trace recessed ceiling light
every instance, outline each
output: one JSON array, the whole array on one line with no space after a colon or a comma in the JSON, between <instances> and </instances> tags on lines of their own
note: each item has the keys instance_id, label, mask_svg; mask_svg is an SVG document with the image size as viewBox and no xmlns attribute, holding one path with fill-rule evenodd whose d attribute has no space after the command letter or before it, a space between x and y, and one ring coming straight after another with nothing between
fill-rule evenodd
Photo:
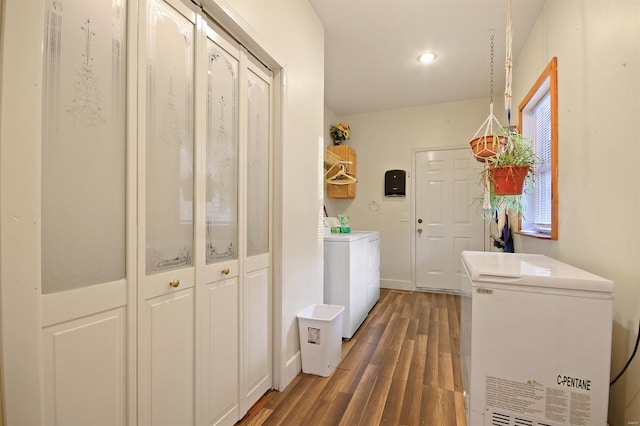
<instances>
[{"instance_id":1,"label":"recessed ceiling light","mask_svg":"<svg viewBox=\"0 0 640 426\"><path fill-rule=\"evenodd\" d=\"M422 63L428 63L432 62L436 59L437 55L436 54L431 52L428 52L421 55L417 58L418 61Z\"/></svg>"}]
</instances>

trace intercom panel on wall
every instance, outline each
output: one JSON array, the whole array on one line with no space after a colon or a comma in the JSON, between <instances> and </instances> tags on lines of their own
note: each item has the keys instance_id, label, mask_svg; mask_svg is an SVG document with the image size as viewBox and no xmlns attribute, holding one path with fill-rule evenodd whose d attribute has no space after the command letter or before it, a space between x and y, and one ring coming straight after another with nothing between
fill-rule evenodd
<instances>
[{"instance_id":1,"label":"intercom panel on wall","mask_svg":"<svg viewBox=\"0 0 640 426\"><path fill-rule=\"evenodd\" d=\"M401 197L406 196L406 172L403 170L388 170L385 174L385 196L394 196Z\"/></svg>"}]
</instances>

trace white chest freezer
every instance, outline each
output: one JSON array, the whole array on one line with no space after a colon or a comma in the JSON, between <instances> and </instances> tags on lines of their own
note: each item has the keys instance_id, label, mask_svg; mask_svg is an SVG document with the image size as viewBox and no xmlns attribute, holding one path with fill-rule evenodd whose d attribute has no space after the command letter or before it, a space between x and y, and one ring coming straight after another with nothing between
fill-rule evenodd
<instances>
[{"instance_id":1,"label":"white chest freezer","mask_svg":"<svg viewBox=\"0 0 640 426\"><path fill-rule=\"evenodd\" d=\"M610 373L613 283L583 270L541 255L474 252L462 252L462 260L466 273L462 280L460 353L468 426L506 426L517 425L540 426L606 426Z\"/></svg>"}]
</instances>

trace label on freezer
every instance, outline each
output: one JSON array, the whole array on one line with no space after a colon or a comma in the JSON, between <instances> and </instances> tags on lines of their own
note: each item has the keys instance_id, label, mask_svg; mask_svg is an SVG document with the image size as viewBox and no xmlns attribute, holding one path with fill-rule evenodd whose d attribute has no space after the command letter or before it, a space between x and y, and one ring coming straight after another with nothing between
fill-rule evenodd
<instances>
[{"instance_id":1,"label":"label on freezer","mask_svg":"<svg viewBox=\"0 0 640 426\"><path fill-rule=\"evenodd\" d=\"M558 375L558 385L549 386L533 381L529 381L525 383L492 376L486 376L485 384L486 396L485 403L488 416L486 424L493 425L492 421L497 419L506 420L512 415L532 421L534 425L542 424L557 426L569 425L574 426L586 426L591 424L591 396L587 390L587 380Z\"/></svg>"}]
</instances>

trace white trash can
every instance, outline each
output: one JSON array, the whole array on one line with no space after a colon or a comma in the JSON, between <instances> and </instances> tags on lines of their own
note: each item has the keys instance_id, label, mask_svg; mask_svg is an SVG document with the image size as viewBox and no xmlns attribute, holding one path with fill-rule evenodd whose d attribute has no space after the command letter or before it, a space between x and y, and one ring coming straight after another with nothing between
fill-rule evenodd
<instances>
[{"instance_id":1,"label":"white trash can","mask_svg":"<svg viewBox=\"0 0 640 426\"><path fill-rule=\"evenodd\" d=\"M330 376L341 360L343 315L344 307L338 305L316 304L308 307L297 315L298 321L301 350L302 372L325 377Z\"/></svg>"}]
</instances>

